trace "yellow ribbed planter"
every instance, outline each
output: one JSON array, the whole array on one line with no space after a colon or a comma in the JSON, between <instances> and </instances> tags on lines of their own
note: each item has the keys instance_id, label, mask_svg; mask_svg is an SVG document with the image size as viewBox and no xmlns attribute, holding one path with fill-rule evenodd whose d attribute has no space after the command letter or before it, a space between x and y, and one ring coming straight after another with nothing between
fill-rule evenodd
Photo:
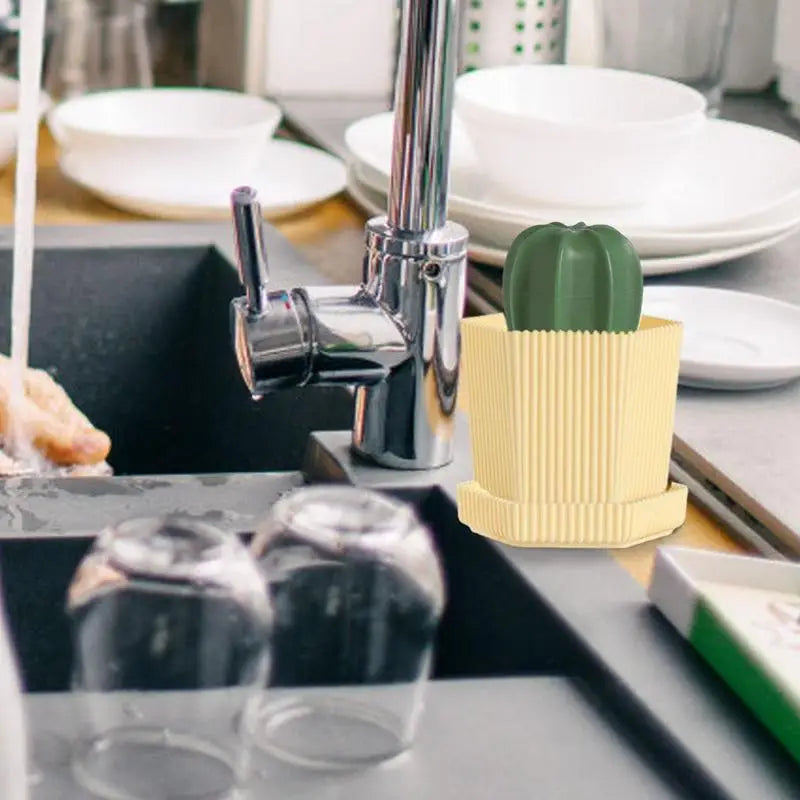
<instances>
[{"instance_id":1,"label":"yellow ribbed planter","mask_svg":"<svg viewBox=\"0 0 800 800\"><path fill-rule=\"evenodd\" d=\"M639 330L631 333L527 332L508 331L502 314L467 319L462 322L463 362L475 480L459 487L458 502L460 520L478 533L521 546L627 546L671 532L685 520L687 493L685 487L669 483L668 474L674 418L682 330L679 323L643 316Z\"/></svg>"}]
</instances>

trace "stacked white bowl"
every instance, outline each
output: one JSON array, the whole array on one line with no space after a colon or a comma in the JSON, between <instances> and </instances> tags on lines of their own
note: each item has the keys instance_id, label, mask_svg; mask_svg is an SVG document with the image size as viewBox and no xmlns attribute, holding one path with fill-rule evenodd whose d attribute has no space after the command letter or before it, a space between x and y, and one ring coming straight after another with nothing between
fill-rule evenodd
<instances>
[{"instance_id":1,"label":"stacked white bowl","mask_svg":"<svg viewBox=\"0 0 800 800\"><path fill-rule=\"evenodd\" d=\"M16 151L18 122L16 109L19 99L19 84L17 80L0 74L0 169L8 165L15 155ZM49 97L42 91L40 102L40 113L45 114L51 104Z\"/></svg>"},{"instance_id":2,"label":"stacked white bowl","mask_svg":"<svg viewBox=\"0 0 800 800\"><path fill-rule=\"evenodd\" d=\"M558 65L525 65L484 69L464 75L456 84L456 109L488 178L517 196L556 204L598 206L620 206L642 202L662 185L677 157L692 143L706 122L706 101L701 93L680 83L640 73L585 67L565 67Z\"/></svg>"},{"instance_id":3,"label":"stacked white bowl","mask_svg":"<svg viewBox=\"0 0 800 800\"><path fill-rule=\"evenodd\" d=\"M281 111L277 105L262 98L228 91L196 88L159 88L155 89L127 89L94 93L66 101L53 109L48 118L50 128L61 149L62 156L70 160L73 169L90 178L111 170L128 170L128 185L135 191L137 174L144 183L155 174L169 174L174 181L190 186L247 179L262 159L281 118Z\"/></svg>"}]
</instances>

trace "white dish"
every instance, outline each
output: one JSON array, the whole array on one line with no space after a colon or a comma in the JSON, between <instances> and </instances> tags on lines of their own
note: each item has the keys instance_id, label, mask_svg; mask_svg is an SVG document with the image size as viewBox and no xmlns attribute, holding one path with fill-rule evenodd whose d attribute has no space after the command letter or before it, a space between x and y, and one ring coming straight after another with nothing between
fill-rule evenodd
<instances>
[{"instance_id":1,"label":"white dish","mask_svg":"<svg viewBox=\"0 0 800 800\"><path fill-rule=\"evenodd\" d=\"M281 110L276 104L259 97L223 90L191 88L159 88L155 89L129 89L92 93L58 104L48 116L49 127L63 152L84 160L88 158L99 168L115 172L123 163L137 163L137 172L147 179L165 172L182 174L184 182L196 185L209 180L219 181L232 172L253 169L259 162L281 119Z\"/></svg>"},{"instance_id":2,"label":"white dish","mask_svg":"<svg viewBox=\"0 0 800 800\"><path fill-rule=\"evenodd\" d=\"M501 247L508 247L516 234L527 225L553 221L613 224L629 237L639 252L648 255L674 255L736 244L777 233L800 222L800 142L758 127L710 119L697 145L676 167L669 186L658 197L638 207L626 209L547 208L508 196L488 185L458 119L454 117L451 144L451 178L449 200L450 216L463 222L476 235ZM390 170L393 121L391 112L362 119L349 127L345 138L351 154L369 185L386 190Z\"/></svg>"},{"instance_id":3,"label":"white dish","mask_svg":"<svg viewBox=\"0 0 800 800\"><path fill-rule=\"evenodd\" d=\"M722 263L761 251L775 245L797 231L799 223L793 228L744 244L726 248L719 248L686 255L667 257L641 258L642 272L647 278L690 271ZM359 181L359 172L352 164L348 172L347 188L349 193L367 213L376 215L385 213L386 203L386 195ZM508 248L500 248L487 243L470 233L469 250L471 258L481 264L503 268Z\"/></svg>"},{"instance_id":4,"label":"white dish","mask_svg":"<svg viewBox=\"0 0 800 800\"><path fill-rule=\"evenodd\" d=\"M706 126L706 100L700 92L675 81L642 73L570 65L540 64L504 66L478 70L460 76L455 85L455 109L480 159L486 179L517 196L539 202L573 206L616 207L642 203L663 185L678 158Z\"/></svg>"},{"instance_id":5,"label":"white dish","mask_svg":"<svg viewBox=\"0 0 800 800\"><path fill-rule=\"evenodd\" d=\"M762 251L778 243L796 232L797 227L778 235L735 247L718 249L694 254L670 257L641 258L642 272L646 278L692 271L719 264ZM478 262L492 266L503 267L507 250L494 247L470 240L470 255Z\"/></svg>"},{"instance_id":6,"label":"white dish","mask_svg":"<svg viewBox=\"0 0 800 800\"><path fill-rule=\"evenodd\" d=\"M151 217L186 220L224 219L230 216L230 193L238 184L247 183L256 188L265 216L274 217L296 212L331 197L345 188L345 167L340 160L320 150L293 142L274 140L269 143L261 165L246 174L237 173L215 184L208 181L199 188L191 189L174 173L139 175L135 165L121 166L113 173L106 172L91 162L83 161L69 155L61 156L60 169L69 179L116 207Z\"/></svg>"},{"instance_id":7,"label":"white dish","mask_svg":"<svg viewBox=\"0 0 800 800\"><path fill-rule=\"evenodd\" d=\"M661 258L681 256L690 256L721 249L726 249L763 241L795 229L800 223L800 194L773 209L770 213L756 217L746 225L728 230L674 234L668 233L626 233L642 258ZM450 207L448 216L467 227L472 237L480 241L487 246L504 252L519 233L530 225L546 223L552 220L546 217L523 220L474 213ZM353 163L352 167L360 184L376 192L382 192L385 196L386 179L368 166Z\"/></svg>"},{"instance_id":8,"label":"white dish","mask_svg":"<svg viewBox=\"0 0 800 800\"><path fill-rule=\"evenodd\" d=\"M800 307L761 296L742 292L700 287L678 286L645 286L643 314L682 321L684 327L679 383L684 386L719 389L757 389L778 386L800 377Z\"/></svg>"},{"instance_id":9,"label":"white dish","mask_svg":"<svg viewBox=\"0 0 800 800\"><path fill-rule=\"evenodd\" d=\"M351 163L346 170L346 186L348 194L365 213L371 216L378 216L386 214L387 206L387 195L365 184L360 180L355 167Z\"/></svg>"},{"instance_id":10,"label":"white dish","mask_svg":"<svg viewBox=\"0 0 800 800\"><path fill-rule=\"evenodd\" d=\"M0 74L0 109L10 109L0 111L0 168L5 167L13 158L16 152L18 123L16 107L19 100L19 81ZM43 91L40 96L40 114L45 114L51 104L50 97Z\"/></svg>"}]
</instances>

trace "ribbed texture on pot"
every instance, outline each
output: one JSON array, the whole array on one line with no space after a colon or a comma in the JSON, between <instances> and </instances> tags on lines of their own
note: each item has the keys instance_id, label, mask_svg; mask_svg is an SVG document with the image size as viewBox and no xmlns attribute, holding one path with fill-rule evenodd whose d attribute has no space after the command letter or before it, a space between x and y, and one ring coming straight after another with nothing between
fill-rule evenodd
<instances>
[{"instance_id":1,"label":"ribbed texture on pot","mask_svg":"<svg viewBox=\"0 0 800 800\"><path fill-rule=\"evenodd\" d=\"M465 385L468 393L468 413L476 483L492 496L519 504L552 506L566 503L590 506L625 503L659 495L667 489L682 330L679 323L644 317L638 331L627 333L590 332L508 332L503 314L465 319L462 324Z\"/></svg>"},{"instance_id":2,"label":"ribbed texture on pot","mask_svg":"<svg viewBox=\"0 0 800 800\"><path fill-rule=\"evenodd\" d=\"M475 532L511 545L532 547L591 548L612 548L627 547L668 534L684 522L688 495L686 487L672 483L668 489L652 497L626 503L563 503L523 504L494 497L474 481L460 484L456 489L459 520Z\"/></svg>"}]
</instances>

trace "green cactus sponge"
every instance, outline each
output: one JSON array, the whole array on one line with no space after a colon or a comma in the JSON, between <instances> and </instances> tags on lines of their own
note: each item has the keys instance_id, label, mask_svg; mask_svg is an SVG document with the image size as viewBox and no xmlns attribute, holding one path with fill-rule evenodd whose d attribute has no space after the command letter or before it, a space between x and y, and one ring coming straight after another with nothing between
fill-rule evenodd
<instances>
[{"instance_id":1,"label":"green cactus sponge","mask_svg":"<svg viewBox=\"0 0 800 800\"><path fill-rule=\"evenodd\" d=\"M638 329L642 305L643 281L640 261L632 243L615 229L605 225L587 226L582 223L569 227L560 223L529 227L516 237L506 257L503 280L504 307L508 329L521 331L552 330L627 332Z\"/></svg>"}]
</instances>

